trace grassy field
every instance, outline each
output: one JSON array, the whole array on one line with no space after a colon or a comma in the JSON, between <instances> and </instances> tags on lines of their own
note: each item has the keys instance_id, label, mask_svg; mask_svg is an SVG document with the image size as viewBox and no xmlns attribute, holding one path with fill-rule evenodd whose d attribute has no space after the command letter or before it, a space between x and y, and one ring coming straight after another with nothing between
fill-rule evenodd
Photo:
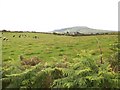
<instances>
[{"instance_id":1,"label":"grassy field","mask_svg":"<svg viewBox=\"0 0 120 90\"><path fill-rule=\"evenodd\" d=\"M40 58L41 64L51 63L50 64L54 62L56 63L62 61L62 60L66 60L69 62L73 62L73 59L78 58L80 54L81 55L84 54L80 51L91 51L91 53L94 57L95 56L101 55L99 46L101 47L103 55L102 57L103 57L104 62L107 62L104 60L106 60L110 57L113 52L110 48L111 48L111 45L118 41L118 36L116 35L105 35L87 36L79 36L75 37L69 36L61 36L49 34L33 33L16 33L4 32L2 35L2 37L8 38L8 40L2 40L2 55L3 67L3 71L6 70L5 76L6 75L10 75L22 72L24 71L19 69L19 67L23 66L21 64L20 56L22 56L27 59L34 57ZM13 71L9 71L9 68L12 68L10 67L15 68ZM99 42L99 44L98 45L97 38ZM38 38L33 38L36 36ZM29 70L31 68L30 66Z\"/></svg>"},{"instance_id":2,"label":"grassy field","mask_svg":"<svg viewBox=\"0 0 120 90\"><path fill-rule=\"evenodd\" d=\"M53 58L60 59L62 59L65 55L69 60L72 58L76 57L77 54L80 54L80 51L83 50L93 50L95 54L100 54L99 47L98 43L97 42L96 38L98 38L99 42L103 52L103 57L105 58L109 56L112 52L110 49L110 44L112 44L118 41L117 36L118 35L108 35L90 36L81 36L77 37L65 36L61 36L45 34L33 33L5 33L2 35L10 40L6 41L3 41L2 53L3 55L3 61L13 60L17 61L18 60L19 62L19 56L22 55L25 57L29 57L36 56L43 60L44 61L48 61L48 62L53 60ZM19 35L27 35L27 37L22 36L24 37L19 38ZM40 38L35 39L34 36L38 36ZM15 37L12 36L15 35Z\"/></svg>"}]
</instances>

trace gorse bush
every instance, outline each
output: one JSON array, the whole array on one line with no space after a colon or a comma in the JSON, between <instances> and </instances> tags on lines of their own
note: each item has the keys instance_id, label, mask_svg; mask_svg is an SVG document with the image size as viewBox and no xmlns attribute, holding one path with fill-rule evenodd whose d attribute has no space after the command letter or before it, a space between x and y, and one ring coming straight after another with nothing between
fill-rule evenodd
<instances>
[{"instance_id":1,"label":"gorse bush","mask_svg":"<svg viewBox=\"0 0 120 90\"><path fill-rule=\"evenodd\" d=\"M77 58L73 58L72 62L70 62L67 60L62 60L58 62L54 62L50 64L48 63L40 63L34 66L19 73L9 75L8 72L2 80L3 82L3 87L4 89L9 88L120 88L119 81L120 77L118 76L118 72L114 72L114 71L111 66L113 63L105 62L101 64L100 61L100 57L102 56L97 56L92 54L92 51L81 51L80 54L77 54Z\"/></svg>"}]
</instances>

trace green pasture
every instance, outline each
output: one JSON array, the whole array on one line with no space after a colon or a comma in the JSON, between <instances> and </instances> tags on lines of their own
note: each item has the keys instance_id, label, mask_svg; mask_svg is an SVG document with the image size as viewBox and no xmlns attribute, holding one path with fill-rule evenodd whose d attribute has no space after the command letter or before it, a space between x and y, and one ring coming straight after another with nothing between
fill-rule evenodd
<instances>
[{"instance_id":1,"label":"green pasture","mask_svg":"<svg viewBox=\"0 0 120 90\"><path fill-rule=\"evenodd\" d=\"M78 56L76 55L81 53L79 52L82 50L93 50L93 54L96 55L96 54L100 54L99 46L101 47L103 54L103 58L107 58L112 52L110 49L110 44L112 44L118 41L117 39L117 35L107 35L89 36L79 36L75 37L69 36L59 36L50 34L32 33L13 33L5 32L7 33L3 33L3 37L9 38L8 39L8 41L2 41L2 58L3 62L5 62L11 60L19 61L19 56L21 55L24 57L29 58L35 56L39 58L43 61L45 61L50 62L54 60L54 59L59 60L65 57L69 60ZM25 35L28 37L24 37L24 36L19 38L19 35ZM35 36L40 37L38 38L32 38ZM96 37L99 41L99 45L97 42ZM12 36L15 35L15 37Z\"/></svg>"},{"instance_id":2,"label":"green pasture","mask_svg":"<svg viewBox=\"0 0 120 90\"><path fill-rule=\"evenodd\" d=\"M99 87L104 88L109 87L113 87L115 88L120 86L118 82L118 75L117 68L119 69L117 60L119 55L116 55L114 51L116 47L114 44L119 41L118 40L118 36L116 35L107 35L85 36L63 36L50 34L34 33L22 33L4 32L2 35L1 41L2 45L2 80L2 87L6 90L6 88L77 88L88 88L86 87L94 88ZM32 64L25 65L21 64L26 61L30 62L32 57L36 57L39 58L39 63L34 66L30 65ZM20 56L24 57L25 59L24 60L20 60ZM101 57L104 63L100 63ZM33 59L32 63L34 63L35 59ZM119 45L116 46L119 48ZM101 51L102 51L102 55L101 56Z\"/></svg>"}]
</instances>

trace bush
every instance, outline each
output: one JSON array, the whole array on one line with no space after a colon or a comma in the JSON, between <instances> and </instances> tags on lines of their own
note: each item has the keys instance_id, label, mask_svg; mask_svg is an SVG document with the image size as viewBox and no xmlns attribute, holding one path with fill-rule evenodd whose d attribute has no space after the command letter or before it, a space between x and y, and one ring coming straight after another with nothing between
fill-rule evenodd
<instances>
[{"instance_id":1,"label":"bush","mask_svg":"<svg viewBox=\"0 0 120 90\"><path fill-rule=\"evenodd\" d=\"M20 73L16 74L6 75L7 76L3 78L3 84L4 88L42 88L120 88L119 81L120 83L120 78L118 75L118 73L111 70L111 63L107 62L104 61L104 64L98 63L97 63L100 57L101 56L95 56L91 54L91 50L90 52L86 51L82 51L79 55L78 53L78 57L73 59L74 61L72 62L64 61L64 63L62 61L56 64L56 62L53 62L50 67L50 65L46 63L44 64L39 63L29 69L27 69L24 71ZM63 65L66 64L66 67Z\"/></svg>"}]
</instances>

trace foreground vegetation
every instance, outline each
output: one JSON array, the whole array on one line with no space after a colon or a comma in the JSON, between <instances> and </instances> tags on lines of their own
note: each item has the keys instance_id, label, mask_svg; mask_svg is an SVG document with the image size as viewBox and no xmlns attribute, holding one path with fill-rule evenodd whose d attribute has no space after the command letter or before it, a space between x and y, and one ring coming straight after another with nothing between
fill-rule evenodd
<instances>
[{"instance_id":1,"label":"foreground vegetation","mask_svg":"<svg viewBox=\"0 0 120 90\"><path fill-rule=\"evenodd\" d=\"M4 89L9 88L120 88L119 81L119 71L118 73L119 69L120 71L118 59L119 61L119 52L118 54L119 49L118 36L116 35L108 35L86 36L80 36L76 37L68 36L59 36L50 34L30 33L18 33L4 32L2 38L8 38L4 40L3 41L2 49L3 59L2 57L3 62L2 69L2 77L3 87Z\"/></svg>"}]
</instances>

